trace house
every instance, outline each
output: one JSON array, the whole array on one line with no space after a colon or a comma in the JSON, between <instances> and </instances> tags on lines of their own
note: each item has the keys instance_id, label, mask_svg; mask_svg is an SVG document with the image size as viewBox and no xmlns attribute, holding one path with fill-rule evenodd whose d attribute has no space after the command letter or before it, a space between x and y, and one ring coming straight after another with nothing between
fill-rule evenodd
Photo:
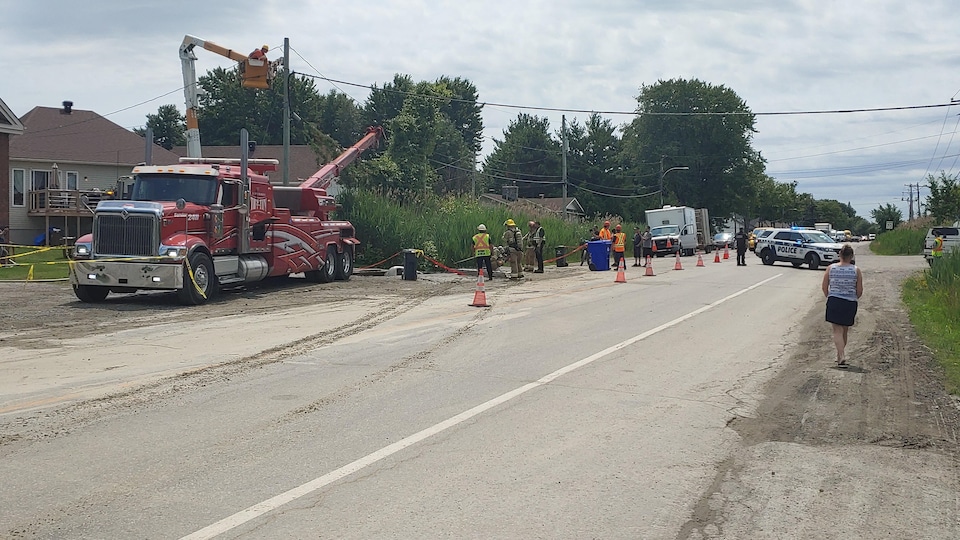
<instances>
[{"instance_id":1,"label":"house","mask_svg":"<svg viewBox=\"0 0 960 540\"><path fill-rule=\"evenodd\" d=\"M521 198L517 196L516 186L502 186L502 194L498 195L494 193L480 194L479 201L483 204L501 206L526 210L535 215L551 215L562 218L565 206L568 219L575 220L584 219L585 213L582 207L575 197L567 198L548 198L541 195L539 198Z\"/></svg>"},{"instance_id":2,"label":"house","mask_svg":"<svg viewBox=\"0 0 960 540\"><path fill-rule=\"evenodd\" d=\"M45 244L59 244L86 233L92 228L93 208L115 188L119 179L129 174L135 165L146 162L147 148L144 138L91 111L73 109L73 102L65 101L62 108L36 107L19 119L23 134L9 141L9 161L3 172L9 172L8 200L2 206L8 217L11 243L28 245ZM177 163L179 156L157 145L151 145L151 162L159 164Z\"/></svg>"},{"instance_id":3,"label":"house","mask_svg":"<svg viewBox=\"0 0 960 540\"><path fill-rule=\"evenodd\" d=\"M11 201L14 195L11 183L10 148L11 136L19 136L23 134L24 128L21 122L4 102L0 99L0 235L3 239L0 243L9 241L5 232L10 222Z\"/></svg>"}]
</instances>

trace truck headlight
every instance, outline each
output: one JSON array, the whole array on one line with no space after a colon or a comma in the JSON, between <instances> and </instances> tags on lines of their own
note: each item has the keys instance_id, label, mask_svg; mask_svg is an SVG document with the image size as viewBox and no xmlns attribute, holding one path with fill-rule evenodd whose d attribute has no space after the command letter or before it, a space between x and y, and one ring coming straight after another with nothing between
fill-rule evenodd
<instances>
[{"instance_id":1,"label":"truck headlight","mask_svg":"<svg viewBox=\"0 0 960 540\"><path fill-rule=\"evenodd\" d=\"M84 245L78 245L76 246L75 247L75 251L78 256L87 256L90 254L90 250L88 246Z\"/></svg>"},{"instance_id":2,"label":"truck headlight","mask_svg":"<svg viewBox=\"0 0 960 540\"><path fill-rule=\"evenodd\" d=\"M163 255L164 256L170 258L177 258L181 256L181 252L182 248L176 247L168 247Z\"/></svg>"}]
</instances>

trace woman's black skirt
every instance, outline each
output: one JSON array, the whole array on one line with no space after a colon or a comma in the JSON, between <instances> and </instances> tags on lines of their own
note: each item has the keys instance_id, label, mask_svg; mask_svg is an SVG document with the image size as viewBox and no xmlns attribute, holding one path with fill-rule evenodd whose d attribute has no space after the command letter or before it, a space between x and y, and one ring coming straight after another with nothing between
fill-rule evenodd
<instances>
[{"instance_id":1,"label":"woman's black skirt","mask_svg":"<svg viewBox=\"0 0 960 540\"><path fill-rule=\"evenodd\" d=\"M858 302L831 296L827 300L825 317L827 322L844 326L853 326L858 307Z\"/></svg>"}]
</instances>

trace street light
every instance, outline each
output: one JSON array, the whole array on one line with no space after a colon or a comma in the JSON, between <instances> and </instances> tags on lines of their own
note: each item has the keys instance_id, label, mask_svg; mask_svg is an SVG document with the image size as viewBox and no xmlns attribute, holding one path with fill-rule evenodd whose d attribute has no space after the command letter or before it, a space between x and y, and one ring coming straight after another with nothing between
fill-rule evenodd
<instances>
[{"instance_id":1,"label":"street light","mask_svg":"<svg viewBox=\"0 0 960 540\"><path fill-rule=\"evenodd\" d=\"M689 166L676 166L670 168L666 170L661 174L659 191L660 193L660 207L663 208L663 181L666 174L672 171L677 170L689 170Z\"/></svg>"}]
</instances>

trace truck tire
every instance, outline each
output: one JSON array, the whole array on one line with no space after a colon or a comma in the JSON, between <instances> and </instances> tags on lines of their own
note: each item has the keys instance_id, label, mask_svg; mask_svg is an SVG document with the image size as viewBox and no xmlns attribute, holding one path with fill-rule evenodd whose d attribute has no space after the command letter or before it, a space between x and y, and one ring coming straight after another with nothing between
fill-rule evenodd
<instances>
[{"instance_id":1,"label":"truck tire","mask_svg":"<svg viewBox=\"0 0 960 540\"><path fill-rule=\"evenodd\" d=\"M339 257L335 246L329 246L327 249L325 262L324 266L320 269L319 281L322 283L328 283L336 279Z\"/></svg>"},{"instance_id":2,"label":"truck tire","mask_svg":"<svg viewBox=\"0 0 960 540\"><path fill-rule=\"evenodd\" d=\"M194 252L188 257L189 267L184 266L184 287L177 291L179 302L184 305L200 305L211 299L217 293L217 280L212 261L204 252ZM191 269L193 275L191 279Z\"/></svg>"},{"instance_id":3,"label":"truck tire","mask_svg":"<svg viewBox=\"0 0 960 540\"><path fill-rule=\"evenodd\" d=\"M353 259L353 255L352 251L349 247L345 247L343 252L339 258L339 263L336 269L336 279L339 280L345 281L349 280L353 273L354 266Z\"/></svg>"},{"instance_id":4,"label":"truck tire","mask_svg":"<svg viewBox=\"0 0 960 540\"><path fill-rule=\"evenodd\" d=\"M820 259L818 255L814 253L809 253L806 258L806 262L811 270L817 270L820 265Z\"/></svg>"},{"instance_id":5,"label":"truck tire","mask_svg":"<svg viewBox=\"0 0 960 540\"><path fill-rule=\"evenodd\" d=\"M760 255L762 261L764 265L772 265L775 261L775 256L770 248L765 248L767 249L763 249Z\"/></svg>"},{"instance_id":6,"label":"truck tire","mask_svg":"<svg viewBox=\"0 0 960 540\"><path fill-rule=\"evenodd\" d=\"M87 303L98 303L103 301L109 293L109 288L107 287L84 285L73 285L73 289L76 296L80 301Z\"/></svg>"}]
</instances>

